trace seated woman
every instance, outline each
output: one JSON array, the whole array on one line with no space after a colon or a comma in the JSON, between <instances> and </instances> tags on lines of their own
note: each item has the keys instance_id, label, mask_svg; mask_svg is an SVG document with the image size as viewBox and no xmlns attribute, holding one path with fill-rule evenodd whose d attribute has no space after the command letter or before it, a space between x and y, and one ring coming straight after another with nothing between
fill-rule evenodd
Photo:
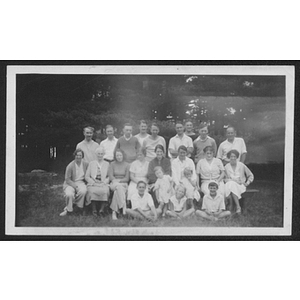
<instances>
[{"instance_id":1,"label":"seated woman","mask_svg":"<svg viewBox=\"0 0 300 300\"><path fill-rule=\"evenodd\" d=\"M165 157L164 155L165 151L164 147L162 145L158 144L155 148L155 153L156 157L154 159L150 161L147 175L149 187L149 192L151 195L154 201L155 205L155 207L158 207L158 202L156 198L156 194L153 190L155 182L157 181L157 177L154 170L158 166L162 168L164 174L167 175L171 176L172 175L170 159Z\"/></svg>"},{"instance_id":2,"label":"seated woman","mask_svg":"<svg viewBox=\"0 0 300 300\"><path fill-rule=\"evenodd\" d=\"M152 197L151 196L147 191L146 193L146 188L147 184L143 181L139 181L137 184L136 189L137 187L137 192L132 195L132 199L131 200L132 204L132 208L130 209L126 209L126 213L132 217L134 218L141 219L145 219L149 221L155 221L161 212L159 209L155 209Z\"/></svg>"},{"instance_id":3,"label":"seated woman","mask_svg":"<svg viewBox=\"0 0 300 300\"><path fill-rule=\"evenodd\" d=\"M192 215L195 211L194 207L187 208L187 197L185 196L186 192L186 188L182 185L180 184L176 186L175 191L175 195L171 196L170 200L169 201L169 208L166 212L167 216L176 218L180 219L185 218Z\"/></svg>"},{"instance_id":4,"label":"seated woman","mask_svg":"<svg viewBox=\"0 0 300 300\"><path fill-rule=\"evenodd\" d=\"M137 184L140 180L147 183L148 179L147 180L147 175L149 163L145 158L146 156L146 149L144 148L140 148L137 153L137 158L130 166L129 172L130 176L130 183L128 189L128 193L127 200L131 200L132 195L137 192Z\"/></svg>"},{"instance_id":5,"label":"seated woman","mask_svg":"<svg viewBox=\"0 0 300 300\"><path fill-rule=\"evenodd\" d=\"M197 174L200 175L201 181L201 190L205 195L209 195L209 191L208 186L209 182L213 181L217 182L219 188L217 193L221 193L224 197L224 184L223 179L225 175L224 167L221 160L213 157L214 153L214 149L210 146L206 146L203 150L205 154L205 158L200 160L197 164L196 171ZM200 184L199 181L199 176L197 176L197 183L198 189Z\"/></svg>"},{"instance_id":6,"label":"seated woman","mask_svg":"<svg viewBox=\"0 0 300 300\"><path fill-rule=\"evenodd\" d=\"M92 212L94 216L97 216L98 207L99 201L100 203L99 216L103 216L105 204L108 200L109 194L109 180L108 175L109 163L104 160L105 151L104 147L100 146L95 150L96 157L97 155L97 160L91 161L89 164L85 177L87 183L87 188L86 205L92 204Z\"/></svg>"},{"instance_id":7,"label":"seated woman","mask_svg":"<svg viewBox=\"0 0 300 300\"><path fill-rule=\"evenodd\" d=\"M113 193L113 195L110 207L112 210L112 219L117 221L117 213L119 213L119 210L122 209L123 214L126 214L126 195L128 186L129 178L129 167L130 167L129 163L125 162L125 155L122 149L117 149L114 156L114 161L110 164L109 171L109 177L111 181L110 188Z\"/></svg>"},{"instance_id":8,"label":"seated woman","mask_svg":"<svg viewBox=\"0 0 300 300\"><path fill-rule=\"evenodd\" d=\"M150 162L150 161L156 157L155 150L156 146L158 145L162 145L164 150L163 149L164 153L166 149L166 144L165 139L161 136L158 135L159 131L159 128L157 124L153 123L152 124L150 129L151 135L146 138L143 142L143 147L146 148L146 160Z\"/></svg>"},{"instance_id":9,"label":"seated woman","mask_svg":"<svg viewBox=\"0 0 300 300\"><path fill-rule=\"evenodd\" d=\"M227 157L230 161L225 167L226 176L225 183L226 181L225 188L225 196L229 201L229 209L232 210L232 203L236 204L236 213L241 214L241 208L239 203L239 199L241 199L241 194L245 192L248 185L254 180L254 176L248 167L241 162L237 161L239 157L239 152L236 150L231 150L227 153Z\"/></svg>"},{"instance_id":10,"label":"seated woman","mask_svg":"<svg viewBox=\"0 0 300 300\"><path fill-rule=\"evenodd\" d=\"M73 153L74 159L66 168L65 177L65 181L63 187L66 200L66 206L60 216L65 216L69 213L73 212L73 203L82 211L83 210L85 197L87 191L86 184L84 180L86 171L88 167L88 163L87 163L82 160L84 157L84 152L79 148Z\"/></svg>"}]
</instances>

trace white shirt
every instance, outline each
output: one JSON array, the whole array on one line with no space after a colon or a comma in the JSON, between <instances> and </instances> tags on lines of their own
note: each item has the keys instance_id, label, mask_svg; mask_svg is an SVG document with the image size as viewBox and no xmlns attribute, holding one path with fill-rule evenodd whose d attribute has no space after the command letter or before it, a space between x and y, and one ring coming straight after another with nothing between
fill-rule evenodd
<instances>
[{"instance_id":1,"label":"white shirt","mask_svg":"<svg viewBox=\"0 0 300 300\"><path fill-rule=\"evenodd\" d=\"M246 146L244 141L243 138L241 138L235 137L233 143L232 143L227 140L226 140L220 144L217 154L217 158L220 158L218 159L229 161L228 157L227 159L227 154L229 151L234 149L238 151L239 152L239 156L238 161L240 161L240 158L243 153L247 153Z\"/></svg>"},{"instance_id":2,"label":"white shirt","mask_svg":"<svg viewBox=\"0 0 300 300\"><path fill-rule=\"evenodd\" d=\"M196 175L195 166L193 160L187 157L182 162L177 156L171 163L172 173L172 177L175 184L178 185L182 178L184 177L183 172L186 167L187 167L191 168L193 172L192 176L192 180L196 180Z\"/></svg>"},{"instance_id":3,"label":"white shirt","mask_svg":"<svg viewBox=\"0 0 300 300\"><path fill-rule=\"evenodd\" d=\"M138 134L134 136L138 139L138 140L141 146L143 146L143 143L146 138L149 137L149 133L148 135L147 133L145 137L141 137L140 134Z\"/></svg>"},{"instance_id":4,"label":"white shirt","mask_svg":"<svg viewBox=\"0 0 300 300\"><path fill-rule=\"evenodd\" d=\"M185 196L180 199L177 199L175 195L174 195L170 198L170 202L174 205L174 211L177 212L181 212L183 210L185 203L187 199Z\"/></svg>"},{"instance_id":5,"label":"white shirt","mask_svg":"<svg viewBox=\"0 0 300 300\"><path fill-rule=\"evenodd\" d=\"M79 167L75 161L76 174L75 181L83 181L84 179L84 175L85 175L84 173L82 161Z\"/></svg>"},{"instance_id":6,"label":"white shirt","mask_svg":"<svg viewBox=\"0 0 300 300\"><path fill-rule=\"evenodd\" d=\"M185 134L184 133L181 139L178 135L177 133L177 135L171 138L169 142L168 153L169 157L172 158L172 156L170 152L170 148L171 149L175 151L178 151L179 146L183 145L187 147L188 148L193 148L193 143L192 138L191 138Z\"/></svg>"},{"instance_id":7,"label":"white shirt","mask_svg":"<svg viewBox=\"0 0 300 300\"><path fill-rule=\"evenodd\" d=\"M104 159L113 160L114 158L114 150L118 140L117 138L113 137L112 141L107 138L105 140L101 141L100 146L102 146L105 150L105 152Z\"/></svg>"},{"instance_id":8,"label":"white shirt","mask_svg":"<svg viewBox=\"0 0 300 300\"><path fill-rule=\"evenodd\" d=\"M142 198L137 192L133 194L131 198L132 209L136 209L139 208L143 210L144 211L149 211L154 204L152 197L149 193L145 192L145 193Z\"/></svg>"},{"instance_id":9,"label":"white shirt","mask_svg":"<svg viewBox=\"0 0 300 300\"><path fill-rule=\"evenodd\" d=\"M99 146L100 145L96 142L92 140L90 142L86 142L84 139L83 141L77 144L76 149L80 148L84 153L84 157L83 160L88 163L94 160L97 160L97 155L96 157L95 151Z\"/></svg>"},{"instance_id":10,"label":"white shirt","mask_svg":"<svg viewBox=\"0 0 300 300\"><path fill-rule=\"evenodd\" d=\"M224 197L220 194L218 192L214 199L210 195L210 194L205 195L203 199L202 209L204 210L208 210L210 212L216 212L221 210L225 210L225 208Z\"/></svg>"}]
</instances>

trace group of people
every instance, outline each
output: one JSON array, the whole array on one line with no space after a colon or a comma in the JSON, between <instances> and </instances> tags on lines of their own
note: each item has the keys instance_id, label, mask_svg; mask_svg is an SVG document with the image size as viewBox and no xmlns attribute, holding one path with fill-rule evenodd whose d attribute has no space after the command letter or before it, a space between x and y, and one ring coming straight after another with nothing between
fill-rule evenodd
<instances>
[{"instance_id":1,"label":"group of people","mask_svg":"<svg viewBox=\"0 0 300 300\"><path fill-rule=\"evenodd\" d=\"M137 219L155 220L159 217L183 218L194 215L211 220L215 220L229 216L232 212L241 214L241 207L239 201L254 177L252 173L244 163L247 151L244 140L236 136L236 128L229 126L226 130L226 140L220 144L218 148L214 139L208 135L208 125L203 122L200 126L198 135L193 130L193 124L190 120L184 123L176 122L175 127L177 134L169 140L168 149L164 137L159 135L159 126L155 123L151 123L149 135L146 121L140 121L139 134L132 136L132 125L128 123L124 125L123 134L119 139L115 138L113 125L106 125L106 138L98 144L92 138L95 130L91 127L84 128L84 140L78 144L74 153L74 160L66 168L64 187L66 205L60 216L65 216L73 211L74 204L81 212L87 207L91 207L92 215L97 216L104 216L105 210L109 203L113 220L117 220L120 215L127 215Z\"/></svg>"}]
</instances>

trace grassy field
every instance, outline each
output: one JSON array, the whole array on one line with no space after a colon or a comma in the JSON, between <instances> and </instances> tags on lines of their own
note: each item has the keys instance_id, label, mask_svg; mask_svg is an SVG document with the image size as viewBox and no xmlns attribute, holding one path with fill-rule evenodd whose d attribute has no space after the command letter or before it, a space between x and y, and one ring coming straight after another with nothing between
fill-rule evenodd
<instances>
[{"instance_id":1,"label":"grassy field","mask_svg":"<svg viewBox=\"0 0 300 300\"><path fill-rule=\"evenodd\" d=\"M40 188L34 192L26 195L19 195L17 198L17 212L16 225L27 227L152 227L229 227L283 227L283 187L281 182L257 180L251 185L251 189L258 189L259 193L254 194L252 198L247 201L247 213L239 216L234 215L225 220L220 220L216 222L202 220L194 216L184 220L164 219L160 219L153 223L145 221L133 220L126 217L120 219L116 221L111 220L111 216L108 215L103 218L97 218L90 215L85 216L75 215L69 215L65 217L60 217L59 214L62 210L64 206L64 202L62 186L63 178L59 175L51 186Z\"/></svg>"}]
</instances>

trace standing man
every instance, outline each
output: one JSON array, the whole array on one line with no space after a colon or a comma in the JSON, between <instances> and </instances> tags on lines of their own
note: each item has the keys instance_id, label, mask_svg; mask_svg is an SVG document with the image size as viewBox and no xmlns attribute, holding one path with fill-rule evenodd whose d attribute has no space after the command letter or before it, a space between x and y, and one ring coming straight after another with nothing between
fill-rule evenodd
<instances>
[{"instance_id":1,"label":"standing man","mask_svg":"<svg viewBox=\"0 0 300 300\"><path fill-rule=\"evenodd\" d=\"M205 123L201 123L199 127L199 137L193 142L194 148L194 161L196 166L198 162L201 159L205 158L204 149L205 147L210 146L213 148L213 155L215 158L217 151L217 147L216 143L214 139L208 136L208 125Z\"/></svg>"},{"instance_id":2,"label":"standing man","mask_svg":"<svg viewBox=\"0 0 300 300\"><path fill-rule=\"evenodd\" d=\"M77 144L76 149L80 149L84 152L84 156L83 161L89 163L90 161L97 160L97 157L95 153L96 148L100 145L96 142L92 140L92 139L94 132L94 128L89 126L83 129L83 134L85 138L83 141Z\"/></svg>"},{"instance_id":3,"label":"standing man","mask_svg":"<svg viewBox=\"0 0 300 300\"><path fill-rule=\"evenodd\" d=\"M189 119L185 121L185 134L193 139L191 140L193 141L197 138L197 134L194 131L193 124L191 120Z\"/></svg>"},{"instance_id":4,"label":"standing man","mask_svg":"<svg viewBox=\"0 0 300 300\"><path fill-rule=\"evenodd\" d=\"M107 137L105 140L101 141L100 146L102 146L105 150L104 160L110 163L111 162L114 160L114 150L116 146L118 140L114 135L114 129L112 125L107 125L106 128L106 133Z\"/></svg>"},{"instance_id":5,"label":"standing man","mask_svg":"<svg viewBox=\"0 0 300 300\"><path fill-rule=\"evenodd\" d=\"M188 152L187 157L190 157L193 152L193 142L191 138L184 133L184 127L182 122L177 121L175 125L175 130L176 128L177 135L171 138L169 142L168 154L171 159L175 159L178 155L178 148L182 145L186 147Z\"/></svg>"},{"instance_id":6,"label":"standing man","mask_svg":"<svg viewBox=\"0 0 300 300\"><path fill-rule=\"evenodd\" d=\"M147 132L147 125L146 121L142 120L140 121L140 125L139 127L140 133L134 136L138 139L138 142L139 140L141 146L143 145L143 141L150 135Z\"/></svg>"},{"instance_id":7,"label":"standing man","mask_svg":"<svg viewBox=\"0 0 300 300\"><path fill-rule=\"evenodd\" d=\"M223 165L226 165L229 161L228 157L227 159L227 154L229 151L234 149L238 151L240 155L238 159L237 160L243 163L245 162L247 152L245 143L243 139L244 138L240 138L236 137L236 131L234 127L233 126L229 126L226 131L226 134L227 140L226 140L220 144L217 154L217 158L221 159L223 163Z\"/></svg>"},{"instance_id":8,"label":"standing man","mask_svg":"<svg viewBox=\"0 0 300 300\"><path fill-rule=\"evenodd\" d=\"M120 137L117 142L114 152L115 153L117 149L120 149L124 151L125 155L125 161L131 164L137 157L137 152L141 147L140 143L136 137L132 136L132 125L128 123L127 122L124 126L123 130L124 136Z\"/></svg>"}]
</instances>

